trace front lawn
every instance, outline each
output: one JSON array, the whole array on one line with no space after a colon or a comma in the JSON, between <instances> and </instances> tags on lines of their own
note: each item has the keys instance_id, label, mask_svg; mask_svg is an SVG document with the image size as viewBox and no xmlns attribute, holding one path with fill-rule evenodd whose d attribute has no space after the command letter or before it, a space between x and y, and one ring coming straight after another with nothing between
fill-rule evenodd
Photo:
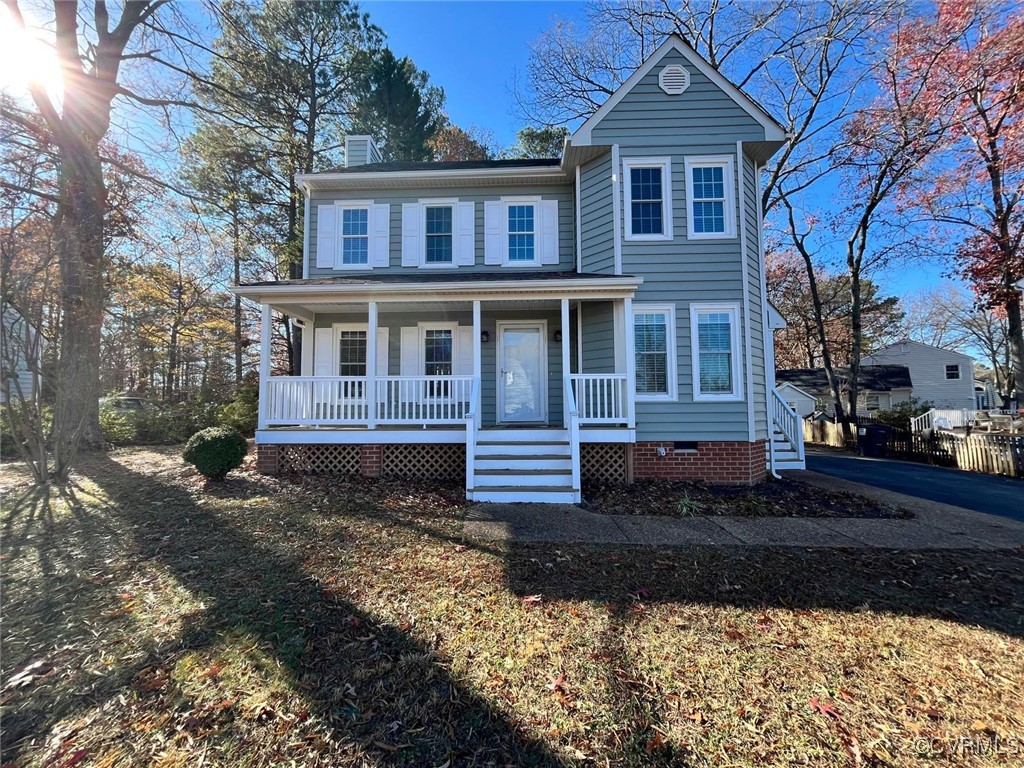
<instances>
[{"instance_id":1,"label":"front lawn","mask_svg":"<svg viewBox=\"0 0 1024 768\"><path fill-rule=\"evenodd\" d=\"M15 766L236 766L695 765L749 766L1020 765L1001 740L1024 735L1024 553L689 549L481 544L463 539L461 487L408 482L309 478L291 483L243 472L212 488L181 465L175 449L130 449L92 457L84 464L73 495L48 502L26 493L15 469L3 467L3 763Z\"/></svg>"}]
</instances>

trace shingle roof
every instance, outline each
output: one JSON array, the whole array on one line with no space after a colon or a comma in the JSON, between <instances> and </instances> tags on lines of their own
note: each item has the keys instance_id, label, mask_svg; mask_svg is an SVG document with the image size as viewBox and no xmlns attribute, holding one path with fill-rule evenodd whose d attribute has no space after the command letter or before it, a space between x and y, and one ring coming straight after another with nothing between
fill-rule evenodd
<instances>
[{"instance_id":1,"label":"shingle roof","mask_svg":"<svg viewBox=\"0 0 1024 768\"><path fill-rule=\"evenodd\" d=\"M863 391L885 391L902 388L912 388L912 383L909 370L906 366L890 365L870 365L859 367L858 388ZM824 369L783 369L776 371L776 380L780 383L790 383L813 394L829 393L828 381ZM835 368L841 383L849 380L849 368Z\"/></svg>"},{"instance_id":2,"label":"shingle roof","mask_svg":"<svg viewBox=\"0 0 1024 768\"><path fill-rule=\"evenodd\" d=\"M491 168L558 167L561 162L560 158L542 158L536 159L475 160L442 162L438 161L414 162L398 161L362 164L352 167L337 167L321 172L326 174L406 172L448 170L469 170Z\"/></svg>"},{"instance_id":3,"label":"shingle roof","mask_svg":"<svg viewBox=\"0 0 1024 768\"><path fill-rule=\"evenodd\" d=\"M403 283L440 283L504 281L513 280L524 282L537 281L559 280L630 279L631 275L613 275L593 273L581 273L573 271L508 271L501 273L495 271L481 272L452 271L369 274L356 276L337 276L289 280L267 281L239 284L244 287L278 286L293 285L319 285L328 286L388 284Z\"/></svg>"}]
</instances>

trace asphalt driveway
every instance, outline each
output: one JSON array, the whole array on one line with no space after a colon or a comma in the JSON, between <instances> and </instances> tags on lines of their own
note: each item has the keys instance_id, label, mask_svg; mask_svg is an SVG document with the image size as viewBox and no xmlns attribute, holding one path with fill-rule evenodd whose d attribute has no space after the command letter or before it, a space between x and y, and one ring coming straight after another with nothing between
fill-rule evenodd
<instances>
[{"instance_id":1,"label":"asphalt driveway","mask_svg":"<svg viewBox=\"0 0 1024 768\"><path fill-rule=\"evenodd\" d=\"M807 469L817 472L932 501L939 502L1024 522L1024 481L901 461L860 457L852 454L829 453L808 451L806 455Z\"/></svg>"}]
</instances>

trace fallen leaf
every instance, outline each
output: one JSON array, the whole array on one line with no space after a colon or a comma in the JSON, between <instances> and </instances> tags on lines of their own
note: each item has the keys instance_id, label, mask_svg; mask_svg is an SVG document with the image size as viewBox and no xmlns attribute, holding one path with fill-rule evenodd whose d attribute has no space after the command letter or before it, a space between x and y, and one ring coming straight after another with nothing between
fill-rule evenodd
<instances>
[{"instance_id":1,"label":"fallen leaf","mask_svg":"<svg viewBox=\"0 0 1024 768\"><path fill-rule=\"evenodd\" d=\"M821 702L816 695L809 700L809 704L812 710L817 712L825 716L833 718L838 721L841 720L841 716L831 703L825 702Z\"/></svg>"},{"instance_id":2,"label":"fallen leaf","mask_svg":"<svg viewBox=\"0 0 1024 768\"><path fill-rule=\"evenodd\" d=\"M666 742L664 737L661 733L656 731L651 739L649 739L645 746L645 752L647 756L651 756L655 751L660 750L664 747Z\"/></svg>"}]
</instances>

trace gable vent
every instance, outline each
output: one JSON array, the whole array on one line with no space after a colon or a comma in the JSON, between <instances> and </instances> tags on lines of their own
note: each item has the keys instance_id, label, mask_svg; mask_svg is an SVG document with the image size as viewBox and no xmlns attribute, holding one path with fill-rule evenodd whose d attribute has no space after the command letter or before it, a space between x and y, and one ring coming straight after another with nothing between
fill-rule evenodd
<instances>
[{"instance_id":1,"label":"gable vent","mask_svg":"<svg viewBox=\"0 0 1024 768\"><path fill-rule=\"evenodd\" d=\"M689 84L689 76L686 70L681 65L670 65L663 68L659 75L659 86L666 93L670 95L680 95L686 90Z\"/></svg>"}]
</instances>

